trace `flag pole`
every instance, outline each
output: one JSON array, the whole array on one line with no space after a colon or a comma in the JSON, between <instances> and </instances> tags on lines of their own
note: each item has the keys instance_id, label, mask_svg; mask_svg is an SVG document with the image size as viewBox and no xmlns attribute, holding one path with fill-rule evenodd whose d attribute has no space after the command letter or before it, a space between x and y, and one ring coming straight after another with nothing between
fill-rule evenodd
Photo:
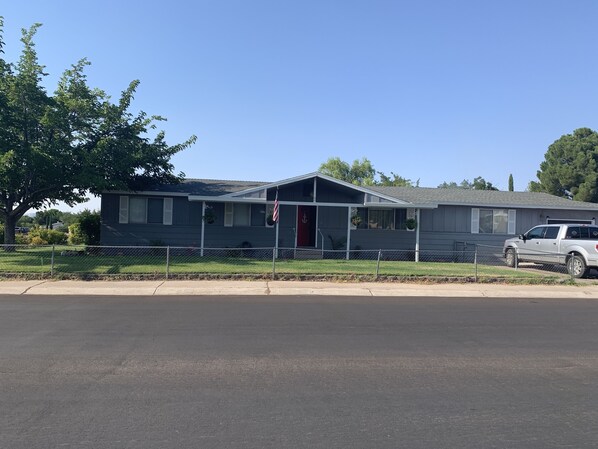
<instances>
[{"instance_id":1,"label":"flag pole","mask_svg":"<svg viewBox=\"0 0 598 449\"><path fill-rule=\"evenodd\" d=\"M278 190L278 186L277 188L276 195L274 205L273 218L276 224L275 231L275 258L278 258L278 254L279 234L279 211Z\"/></svg>"}]
</instances>

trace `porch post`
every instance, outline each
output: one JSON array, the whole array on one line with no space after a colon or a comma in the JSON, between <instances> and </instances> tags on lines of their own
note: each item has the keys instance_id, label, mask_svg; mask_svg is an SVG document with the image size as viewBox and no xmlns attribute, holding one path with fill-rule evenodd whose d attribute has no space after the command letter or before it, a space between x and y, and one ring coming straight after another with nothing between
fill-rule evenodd
<instances>
[{"instance_id":1,"label":"porch post","mask_svg":"<svg viewBox=\"0 0 598 449\"><path fill-rule=\"evenodd\" d=\"M420 210L418 207L415 212L416 212L416 233L415 254L415 262L419 262L420 240Z\"/></svg>"},{"instance_id":2,"label":"porch post","mask_svg":"<svg viewBox=\"0 0 598 449\"><path fill-rule=\"evenodd\" d=\"M350 260L350 251L351 221L351 209L352 209L349 205L348 209L347 224L347 229L346 250L346 260Z\"/></svg>"},{"instance_id":3,"label":"porch post","mask_svg":"<svg viewBox=\"0 0 598 449\"><path fill-rule=\"evenodd\" d=\"M206 204L204 200L202 203L201 228L200 241L200 256L203 257L204 253L204 242L205 226L205 222L204 215L205 217Z\"/></svg>"}]
</instances>

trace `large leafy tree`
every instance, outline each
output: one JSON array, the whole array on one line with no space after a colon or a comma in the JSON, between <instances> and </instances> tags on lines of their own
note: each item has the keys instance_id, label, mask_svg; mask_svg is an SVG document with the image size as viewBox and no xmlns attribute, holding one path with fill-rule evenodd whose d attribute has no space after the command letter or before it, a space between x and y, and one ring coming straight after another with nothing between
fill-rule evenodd
<instances>
[{"instance_id":1,"label":"large leafy tree","mask_svg":"<svg viewBox=\"0 0 598 449\"><path fill-rule=\"evenodd\" d=\"M84 58L64 72L53 95L48 94L42 82L45 76L44 66L39 63L33 39L40 24L36 24L29 29L22 31L23 50L17 63L9 63L0 55L0 220L5 223L5 243L14 243L14 225L28 210L54 204L61 201L71 205L85 201L87 192L96 195L108 189L143 189L152 184L177 182L184 177L182 173L176 174L169 158L194 142L194 136L183 143L170 146L165 141L165 133L156 130L156 122L164 119L158 116L149 116L143 112L132 114L129 109L139 81L133 81L123 92L118 102L113 103L104 91L88 87L84 69L89 63ZM0 17L0 53L4 48L2 37L3 23Z\"/></svg>"},{"instance_id":2,"label":"large leafy tree","mask_svg":"<svg viewBox=\"0 0 598 449\"><path fill-rule=\"evenodd\" d=\"M362 158L361 160L355 160L351 165L337 157L332 157L320 165L319 170L322 173L335 178L357 185L371 185L374 183L374 179L376 172L370 161L366 158Z\"/></svg>"},{"instance_id":3,"label":"large leafy tree","mask_svg":"<svg viewBox=\"0 0 598 449\"><path fill-rule=\"evenodd\" d=\"M545 155L545 159L540 165L540 169L537 173L538 182L532 181L528 188L533 191L543 191L555 195L575 200L593 202L598 202L598 133L588 128L579 128L572 133L563 136L550 145Z\"/></svg>"},{"instance_id":4,"label":"large leafy tree","mask_svg":"<svg viewBox=\"0 0 598 449\"><path fill-rule=\"evenodd\" d=\"M402 177L391 171L389 176L380 171L376 171L370 160L364 157L360 160L354 160L352 164L344 161L337 157L332 157L320 165L319 172L327 175L356 185L365 186L371 186L375 185L384 186L408 186L412 188L413 184L411 180Z\"/></svg>"}]
</instances>

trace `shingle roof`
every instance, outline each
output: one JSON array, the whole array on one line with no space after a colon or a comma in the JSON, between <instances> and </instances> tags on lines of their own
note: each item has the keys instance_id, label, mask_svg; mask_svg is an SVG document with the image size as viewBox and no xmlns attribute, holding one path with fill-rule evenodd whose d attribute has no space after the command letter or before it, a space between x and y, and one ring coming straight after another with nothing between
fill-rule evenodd
<instances>
[{"instance_id":1,"label":"shingle roof","mask_svg":"<svg viewBox=\"0 0 598 449\"><path fill-rule=\"evenodd\" d=\"M498 207L593 210L598 211L598 204L570 200L545 193L535 192L519 192L478 190L455 188L396 187L367 186L366 189L406 202L422 205L429 204ZM184 193L202 196L220 196L270 184L270 182L202 179L187 179L181 183L174 185L165 185L156 187L154 191Z\"/></svg>"},{"instance_id":2,"label":"shingle roof","mask_svg":"<svg viewBox=\"0 0 598 449\"><path fill-rule=\"evenodd\" d=\"M455 188L433 188L411 187L383 187L373 186L371 190L399 199L410 202L422 204L460 205L473 206L518 207L530 207L565 209L594 210L598 211L598 204L570 200L545 193L535 192L521 192L478 190Z\"/></svg>"},{"instance_id":3,"label":"shingle roof","mask_svg":"<svg viewBox=\"0 0 598 449\"><path fill-rule=\"evenodd\" d=\"M249 181L219 180L203 179L187 179L179 184L157 186L154 190L162 192L168 192L187 193L192 195L211 196L218 196L241 191L269 184L265 182Z\"/></svg>"}]
</instances>

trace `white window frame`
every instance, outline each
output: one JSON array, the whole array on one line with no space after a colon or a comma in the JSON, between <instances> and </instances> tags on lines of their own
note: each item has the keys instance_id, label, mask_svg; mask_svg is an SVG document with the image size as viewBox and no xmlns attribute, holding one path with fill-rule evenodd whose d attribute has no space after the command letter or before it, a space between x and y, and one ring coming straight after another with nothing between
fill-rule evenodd
<instances>
[{"instance_id":1,"label":"white window frame","mask_svg":"<svg viewBox=\"0 0 598 449\"><path fill-rule=\"evenodd\" d=\"M494 216L494 211L500 210L501 211L507 211L507 232L503 233L495 232L493 223L493 233L483 233L489 235L514 235L516 232L516 209L491 208L471 208L471 233L476 234L480 234L480 210L493 210L493 218Z\"/></svg>"},{"instance_id":2,"label":"white window frame","mask_svg":"<svg viewBox=\"0 0 598 449\"><path fill-rule=\"evenodd\" d=\"M124 195L119 197L119 224L150 224L155 225L161 223L148 223L148 201L149 197L128 196ZM132 222L130 217L131 209L131 199L139 199L144 201L145 205L145 216L143 221ZM173 211L173 197L165 197L157 199L163 199L162 222L163 225L172 225Z\"/></svg>"},{"instance_id":3,"label":"white window frame","mask_svg":"<svg viewBox=\"0 0 598 449\"><path fill-rule=\"evenodd\" d=\"M236 203L228 202L224 204L224 227L251 227L251 215L252 211L251 204L248 204L249 208L248 212L248 216L249 220L247 225L234 225L235 205L238 204L242 204L244 205L248 203Z\"/></svg>"}]
</instances>

